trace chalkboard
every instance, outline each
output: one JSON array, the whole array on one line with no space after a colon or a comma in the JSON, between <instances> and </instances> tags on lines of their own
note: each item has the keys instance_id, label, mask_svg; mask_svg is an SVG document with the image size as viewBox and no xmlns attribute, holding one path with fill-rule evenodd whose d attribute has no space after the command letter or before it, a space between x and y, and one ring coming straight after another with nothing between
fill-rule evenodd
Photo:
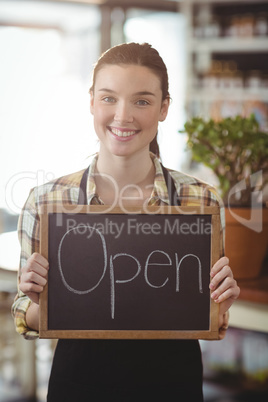
<instances>
[{"instance_id":1,"label":"chalkboard","mask_svg":"<svg viewBox=\"0 0 268 402\"><path fill-rule=\"evenodd\" d=\"M219 208L215 207L147 207L145 212L133 207L128 215L119 208L114 208L108 211L106 206L65 206L61 208L56 205L48 207L41 215L41 252L49 261L48 283L40 298L40 338L124 338L128 339L183 338L218 339L218 305L211 300L209 287L210 279L210 268L219 257Z\"/></svg>"}]
</instances>

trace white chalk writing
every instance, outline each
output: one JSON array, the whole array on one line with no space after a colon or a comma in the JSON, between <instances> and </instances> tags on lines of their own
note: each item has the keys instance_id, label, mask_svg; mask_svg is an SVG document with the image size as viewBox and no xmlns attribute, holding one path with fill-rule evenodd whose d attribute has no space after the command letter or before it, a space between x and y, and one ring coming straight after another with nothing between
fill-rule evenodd
<instances>
[{"instance_id":1,"label":"white chalk writing","mask_svg":"<svg viewBox=\"0 0 268 402\"><path fill-rule=\"evenodd\" d=\"M68 230L61 239L58 250L58 264L60 273L64 286L71 292L79 295L83 295L92 292L97 289L104 277L107 269L108 255L106 243L104 235L95 227L92 226L79 224L79 225ZM80 234L84 233L88 241L91 241L94 233L98 235L101 241L103 257L104 257L102 272L99 279L95 285L85 290L79 290L74 288L68 284L65 278L62 265L62 247L64 242L69 234L77 234L78 230ZM111 297L111 318L114 319L115 315L116 284L123 284L134 281L138 276L142 270L142 266L139 260L134 256L130 254L122 252L109 256L110 285ZM172 267L173 264L171 256L166 252L162 250L153 250L148 255L144 267L144 275L145 283L151 287L157 289L163 288L170 281L168 276L162 284L158 284L152 283L152 279L149 280L149 267L151 272L154 272L157 266L165 266ZM178 253L174 253L175 258L176 282L175 291L180 293L180 275L181 267L184 261L189 258L194 259L197 261L199 293L203 293L202 280L202 268L200 258L194 254L185 254L179 261ZM129 258L135 261L137 268L136 272L130 277L126 279L115 279L115 260L119 260L121 258ZM93 238L93 243L94 253L101 254L96 251L97 245ZM160 257L165 256L166 262L163 262L163 258ZM88 231L90 232L90 236L86 236ZM118 267L121 263L117 261ZM157 255L159 259L157 262Z\"/></svg>"}]
</instances>

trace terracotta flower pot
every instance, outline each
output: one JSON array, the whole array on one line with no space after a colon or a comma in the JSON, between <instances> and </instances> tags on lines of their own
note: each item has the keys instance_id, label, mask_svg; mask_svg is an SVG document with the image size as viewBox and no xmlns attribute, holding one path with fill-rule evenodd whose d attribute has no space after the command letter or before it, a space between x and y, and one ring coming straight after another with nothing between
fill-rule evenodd
<instances>
[{"instance_id":1,"label":"terracotta flower pot","mask_svg":"<svg viewBox=\"0 0 268 402\"><path fill-rule=\"evenodd\" d=\"M258 277L261 271L263 262L268 248L268 208L262 208L264 209L236 208L225 208L226 229L225 246L225 254L230 260L230 265L233 271L235 279L250 279Z\"/></svg>"}]
</instances>

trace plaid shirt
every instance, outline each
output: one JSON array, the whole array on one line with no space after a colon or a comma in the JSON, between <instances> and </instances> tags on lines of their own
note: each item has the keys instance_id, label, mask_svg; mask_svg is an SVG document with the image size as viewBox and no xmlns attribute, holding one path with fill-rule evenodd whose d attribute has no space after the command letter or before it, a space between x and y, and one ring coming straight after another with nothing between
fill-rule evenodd
<instances>
[{"instance_id":1,"label":"plaid shirt","mask_svg":"<svg viewBox=\"0 0 268 402\"><path fill-rule=\"evenodd\" d=\"M32 189L26 202L19 219L18 228L18 233L21 246L21 250L20 265L18 277L19 284L21 268L25 265L28 258L35 252L39 252L40 234L40 207L45 204L63 204L77 204L81 179L84 171L80 171L52 181L41 186L36 187ZM179 195L182 206L221 206L221 255L224 255L224 208L215 189L206 183L199 181L195 178L177 171L168 170L174 181L176 189ZM31 302L31 300L23 293L19 289L12 306L12 313L14 317L16 329L18 333L23 335L27 339L34 339L38 337L38 332L34 331L27 327L26 320L26 312ZM150 206L169 205L168 192L161 165L158 159L152 153L151 156L156 169L154 185L148 204ZM88 204L103 204L96 192L96 187L94 179L94 175L97 159L97 155L91 163L87 182L87 194Z\"/></svg>"}]
</instances>

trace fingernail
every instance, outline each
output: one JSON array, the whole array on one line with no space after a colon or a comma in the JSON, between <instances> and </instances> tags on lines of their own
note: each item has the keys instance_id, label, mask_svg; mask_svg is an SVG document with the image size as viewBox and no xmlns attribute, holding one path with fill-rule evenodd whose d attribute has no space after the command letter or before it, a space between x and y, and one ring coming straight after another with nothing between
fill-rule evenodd
<instances>
[{"instance_id":1,"label":"fingernail","mask_svg":"<svg viewBox=\"0 0 268 402\"><path fill-rule=\"evenodd\" d=\"M215 285L212 283L211 282L209 286L211 290L215 289Z\"/></svg>"}]
</instances>

